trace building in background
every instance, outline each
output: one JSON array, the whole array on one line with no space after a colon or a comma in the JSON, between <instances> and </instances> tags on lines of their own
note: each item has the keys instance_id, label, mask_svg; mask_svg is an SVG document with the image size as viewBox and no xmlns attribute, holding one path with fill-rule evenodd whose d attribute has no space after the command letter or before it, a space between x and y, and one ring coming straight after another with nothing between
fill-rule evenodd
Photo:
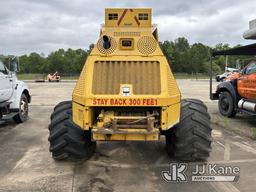
<instances>
[{"instance_id":1,"label":"building in background","mask_svg":"<svg viewBox=\"0 0 256 192\"><path fill-rule=\"evenodd\" d=\"M256 19L255 19L249 22L249 30L245 31L243 35L244 38L247 39L256 39Z\"/></svg>"}]
</instances>

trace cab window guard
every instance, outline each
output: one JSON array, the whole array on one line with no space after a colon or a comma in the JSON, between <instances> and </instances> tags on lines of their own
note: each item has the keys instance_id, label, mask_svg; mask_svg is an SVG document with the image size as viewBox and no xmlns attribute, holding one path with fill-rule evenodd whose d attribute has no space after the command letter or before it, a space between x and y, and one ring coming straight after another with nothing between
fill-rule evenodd
<instances>
[{"instance_id":1,"label":"cab window guard","mask_svg":"<svg viewBox=\"0 0 256 192\"><path fill-rule=\"evenodd\" d=\"M140 13L139 16L139 20L148 20L148 13Z\"/></svg>"},{"instance_id":2,"label":"cab window guard","mask_svg":"<svg viewBox=\"0 0 256 192\"><path fill-rule=\"evenodd\" d=\"M116 13L109 13L108 15L108 19L111 20L118 20L118 14Z\"/></svg>"}]
</instances>

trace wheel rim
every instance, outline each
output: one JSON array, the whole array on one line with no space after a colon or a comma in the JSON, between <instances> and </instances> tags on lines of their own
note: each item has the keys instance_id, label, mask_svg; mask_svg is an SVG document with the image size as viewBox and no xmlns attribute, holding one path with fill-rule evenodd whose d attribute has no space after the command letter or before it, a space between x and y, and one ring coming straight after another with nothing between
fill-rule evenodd
<instances>
[{"instance_id":1,"label":"wheel rim","mask_svg":"<svg viewBox=\"0 0 256 192\"><path fill-rule=\"evenodd\" d=\"M222 110L226 112L228 111L230 106L227 98L225 97L221 99L221 101L220 105Z\"/></svg>"},{"instance_id":2,"label":"wheel rim","mask_svg":"<svg viewBox=\"0 0 256 192\"><path fill-rule=\"evenodd\" d=\"M20 113L23 118L26 118L28 113L28 104L26 100L27 99L22 98L21 102L20 103Z\"/></svg>"}]
</instances>

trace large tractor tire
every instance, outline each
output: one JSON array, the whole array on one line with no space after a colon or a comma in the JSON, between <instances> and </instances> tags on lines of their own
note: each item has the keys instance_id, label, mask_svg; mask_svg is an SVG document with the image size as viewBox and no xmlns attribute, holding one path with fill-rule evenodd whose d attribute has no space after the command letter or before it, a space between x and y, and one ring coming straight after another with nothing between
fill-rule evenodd
<instances>
[{"instance_id":1,"label":"large tractor tire","mask_svg":"<svg viewBox=\"0 0 256 192\"><path fill-rule=\"evenodd\" d=\"M54 109L53 114L52 112L50 119L51 117L51 121L52 120L54 116L58 116L56 115L60 113L64 111L62 110L71 109L72 107L72 101L64 101L62 102L61 102L54 107Z\"/></svg>"},{"instance_id":2,"label":"large tractor tire","mask_svg":"<svg viewBox=\"0 0 256 192\"><path fill-rule=\"evenodd\" d=\"M230 93L226 91L222 92L221 91L219 98L218 105L220 113L224 116L229 117L230 117L230 118L235 116L236 115L235 104L234 100Z\"/></svg>"},{"instance_id":3,"label":"large tractor tire","mask_svg":"<svg viewBox=\"0 0 256 192\"><path fill-rule=\"evenodd\" d=\"M203 102L199 100L193 99L185 99L181 101L181 110L180 123L173 128L167 131L166 136L166 146L168 154L176 159L184 161L204 161L208 158L211 151L211 144L212 140L211 133L212 130L210 126L210 117L207 111L207 108Z\"/></svg>"},{"instance_id":4,"label":"large tractor tire","mask_svg":"<svg viewBox=\"0 0 256 192\"><path fill-rule=\"evenodd\" d=\"M58 104L54 109L54 111L51 116L51 122L49 126L49 137L48 139L50 143L50 152L52 153L52 157L56 160L65 160L67 159L75 161L79 160L88 159L92 156L95 150L96 146L96 142L91 141L91 132L82 130L79 126L75 125L72 119L72 101L66 101Z\"/></svg>"}]
</instances>

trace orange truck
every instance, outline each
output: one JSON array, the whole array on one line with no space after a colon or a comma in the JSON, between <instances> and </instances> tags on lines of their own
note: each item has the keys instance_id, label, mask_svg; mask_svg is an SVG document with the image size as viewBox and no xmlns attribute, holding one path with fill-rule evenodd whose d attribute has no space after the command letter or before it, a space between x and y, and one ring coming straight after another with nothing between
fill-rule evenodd
<instances>
[{"instance_id":1,"label":"orange truck","mask_svg":"<svg viewBox=\"0 0 256 192\"><path fill-rule=\"evenodd\" d=\"M212 68L212 61L211 64L210 91L210 100L218 100L218 105L220 113L224 116L233 117L239 112L248 113L246 114L256 115L256 61L251 61L241 72L235 73L229 77L223 82L217 85L216 91L212 94L212 75L213 77ZM212 54L211 61L215 57L222 55L239 55L256 56L256 43L250 45L244 46L223 51L213 52Z\"/></svg>"}]
</instances>

